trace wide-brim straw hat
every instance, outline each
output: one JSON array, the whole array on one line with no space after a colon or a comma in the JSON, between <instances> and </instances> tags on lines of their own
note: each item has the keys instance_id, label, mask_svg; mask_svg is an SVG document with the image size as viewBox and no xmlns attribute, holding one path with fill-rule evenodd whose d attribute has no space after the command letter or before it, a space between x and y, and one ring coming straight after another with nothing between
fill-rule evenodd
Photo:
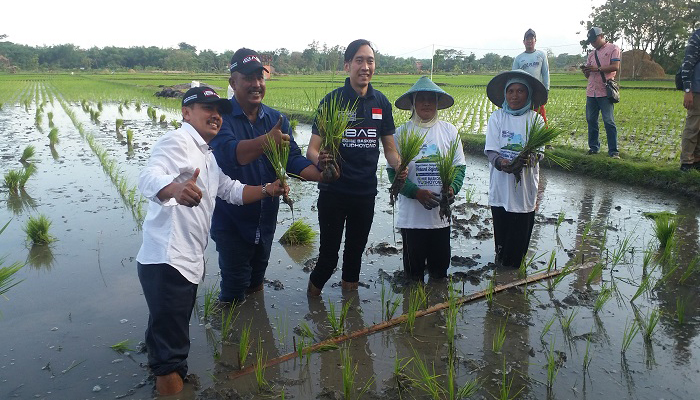
<instances>
[{"instance_id":1,"label":"wide-brim straw hat","mask_svg":"<svg viewBox=\"0 0 700 400\"><path fill-rule=\"evenodd\" d=\"M437 109L443 109L451 107L454 103L454 98L430 80L427 76L423 76L405 93L398 98L395 102L396 107L403 110L411 110L412 106L413 98L412 94L419 92L434 92L439 94L438 98Z\"/></svg>"},{"instance_id":2,"label":"wide-brim straw hat","mask_svg":"<svg viewBox=\"0 0 700 400\"><path fill-rule=\"evenodd\" d=\"M548 93L544 85L537 78L522 70L513 70L500 73L490 80L487 86L487 95L490 101L498 107L502 107L505 99L505 86L508 81L513 78L520 78L527 81L533 93L531 94L532 108L536 109L547 103L548 97Z\"/></svg>"}]
</instances>

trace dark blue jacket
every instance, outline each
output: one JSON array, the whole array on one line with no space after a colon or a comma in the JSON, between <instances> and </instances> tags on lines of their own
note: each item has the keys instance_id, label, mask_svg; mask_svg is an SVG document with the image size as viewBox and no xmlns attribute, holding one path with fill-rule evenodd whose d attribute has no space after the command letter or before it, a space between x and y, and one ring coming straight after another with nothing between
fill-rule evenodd
<instances>
[{"instance_id":1,"label":"dark blue jacket","mask_svg":"<svg viewBox=\"0 0 700 400\"><path fill-rule=\"evenodd\" d=\"M338 161L340 169L340 179L331 183L318 183L318 189L346 195L377 196L377 178L376 174L378 159L380 154L379 143L381 136L394 135L395 127L392 112L391 103L380 91L376 90L370 84L364 97L359 97L351 85L349 78L346 78L345 85L334 90L325 96L321 103L325 102L332 96L340 96L343 105L357 103L346 129L339 149L340 157ZM318 135L318 129L315 123L312 127L312 133Z\"/></svg>"},{"instance_id":2,"label":"dark blue jacket","mask_svg":"<svg viewBox=\"0 0 700 400\"><path fill-rule=\"evenodd\" d=\"M681 73L684 89L691 89L691 92L700 93L700 29L697 29L689 38L681 68Z\"/></svg>"},{"instance_id":3,"label":"dark blue jacket","mask_svg":"<svg viewBox=\"0 0 700 400\"><path fill-rule=\"evenodd\" d=\"M253 139L267 133L277 122L281 113L262 104L256 122L251 124L235 97L231 99L233 111L222 116L223 122L220 131L209 144L212 149L219 166L229 177L250 185L260 185L273 182L277 179L266 156L262 155L251 163L244 165L238 163L236 152L240 140ZM232 205L217 197L211 231L235 229L243 239L251 243L259 243L261 237L265 243L271 243L276 227L279 198L275 197L265 198L261 201L241 206ZM290 151L287 167L289 173L300 175L302 170L312 164L303 155L293 138L288 119L283 116L282 131L290 135Z\"/></svg>"}]
</instances>

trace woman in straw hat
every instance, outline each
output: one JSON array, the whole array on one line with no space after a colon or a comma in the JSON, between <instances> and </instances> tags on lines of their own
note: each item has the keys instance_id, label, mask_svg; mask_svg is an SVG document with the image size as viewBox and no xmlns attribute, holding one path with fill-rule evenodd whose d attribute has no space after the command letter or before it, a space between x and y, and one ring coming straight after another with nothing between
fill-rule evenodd
<instances>
[{"instance_id":1,"label":"woman in straw hat","mask_svg":"<svg viewBox=\"0 0 700 400\"><path fill-rule=\"evenodd\" d=\"M487 85L488 99L500 108L490 115L487 127L485 151L490 163L489 205L492 211L496 257L496 264L516 268L520 267L526 255L534 223L534 217L539 180L538 154L524 160L520 153L527 140L528 127L536 120L542 123L541 116L532 110L547 102L547 91L541 82L522 70L515 70L497 74Z\"/></svg>"},{"instance_id":2,"label":"woman in straw hat","mask_svg":"<svg viewBox=\"0 0 700 400\"><path fill-rule=\"evenodd\" d=\"M450 223L449 218L443 220L439 215L440 194L442 183L438 174L436 163L437 153L445 154L452 143L457 142L458 147L454 162L457 170L456 177L450 185L449 193L452 200L463 184L466 164L460 138L454 125L439 119L438 110L451 107L454 103L453 98L424 75L408 91L396 100L395 106L400 109L412 111L411 119L397 129L394 139L398 144L400 136L415 131L426 137L418 155L408 165L408 176L398 198L396 227L400 228L403 242L403 261L406 277L423 283L426 267L432 280L446 277L451 255L450 244ZM386 167L390 180L394 180L395 172L392 168Z\"/></svg>"}]
</instances>

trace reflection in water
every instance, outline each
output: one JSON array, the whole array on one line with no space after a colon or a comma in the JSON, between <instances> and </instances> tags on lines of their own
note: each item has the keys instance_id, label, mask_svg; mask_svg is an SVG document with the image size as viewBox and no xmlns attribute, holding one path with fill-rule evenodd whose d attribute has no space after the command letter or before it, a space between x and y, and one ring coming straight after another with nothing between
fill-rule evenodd
<instances>
[{"instance_id":1,"label":"reflection in water","mask_svg":"<svg viewBox=\"0 0 700 400\"><path fill-rule=\"evenodd\" d=\"M306 261L311 258L314 252L314 247L313 243L308 245L283 245L281 246L287 253L292 260L301 266Z\"/></svg>"},{"instance_id":2,"label":"reflection in water","mask_svg":"<svg viewBox=\"0 0 700 400\"><path fill-rule=\"evenodd\" d=\"M31 266L36 269L43 269L50 270L54 263L54 256L51 249L50 245L46 244L40 245L38 244L34 244L29 251L27 259L27 263Z\"/></svg>"},{"instance_id":3,"label":"reflection in water","mask_svg":"<svg viewBox=\"0 0 700 400\"><path fill-rule=\"evenodd\" d=\"M494 295L493 300L483 320L483 361L488 365L502 369L505 361L508 382L512 382L510 397L527 398L531 390L529 378L530 352L529 327L531 323L531 311L530 298L525 292L518 289L504 291ZM491 371L485 370L480 378L484 383L484 389L493 394L499 394L502 383L501 379L492 379ZM506 337L500 352L495 354L493 347L494 336L505 321L506 327ZM517 279L515 269L499 269L497 277L498 284L511 282Z\"/></svg>"},{"instance_id":4,"label":"reflection in water","mask_svg":"<svg viewBox=\"0 0 700 400\"><path fill-rule=\"evenodd\" d=\"M50 150L52 157L54 160L58 160L59 159L59 155L54 146L50 146Z\"/></svg>"},{"instance_id":5,"label":"reflection in water","mask_svg":"<svg viewBox=\"0 0 700 400\"><path fill-rule=\"evenodd\" d=\"M684 320L691 321L700 315L700 278L697 273L682 284L678 281L692 261L700 252L698 244L699 233L698 222L698 212L696 204L688 202L679 204L677 214L682 217L679 221L676 235L678 242L678 249L675 253L676 260L662 263L661 268L661 274L665 275L671 271L677 262L678 267L663 284L659 285L656 291L661 311L661 323L675 341L673 351L676 364L681 365L689 365L692 354L691 347L694 339L698 334L698 324L691 323L679 324L677 320L677 309L679 300L685 303Z\"/></svg>"},{"instance_id":6,"label":"reflection in water","mask_svg":"<svg viewBox=\"0 0 700 400\"><path fill-rule=\"evenodd\" d=\"M24 210L36 209L36 204L33 198L27 194L27 192L21 187L18 193L8 193L7 203L7 207L12 213L16 215L21 214Z\"/></svg>"}]
</instances>

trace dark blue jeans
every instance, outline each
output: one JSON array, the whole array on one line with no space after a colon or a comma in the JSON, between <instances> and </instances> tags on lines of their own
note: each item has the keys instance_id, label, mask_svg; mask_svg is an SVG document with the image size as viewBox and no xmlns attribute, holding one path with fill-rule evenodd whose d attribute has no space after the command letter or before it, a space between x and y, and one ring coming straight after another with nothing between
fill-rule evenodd
<instances>
[{"instance_id":1,"label":"dark blue jeans","mask_svg":"<svg viewBox=\"0 0 700 400\"><path fill-rule=\"evenodd\" d=\"M586 118L588 125L588 141L589 149L595 152L600 151L599 132L599 113L601 113L607 137L608 151L608 155L618 154L617 141L617 130L613 115L614 109L614 104L609 101L607 97L587 97L586 106Z\"/></svg>"},{"instance_id":2,"label":"dark blue jeans","mask_svg":"<svg viewBox=\"0 0 700 400\"><path fill-rule=\"evenodd\" d=\"M189 332L189 324L196 298L198 285L191 283L186 279L174 268L167 264L148 264L144 265L137 263L138 275L149 310L149 316L145 339L148 352L148 365L155 376L163 376L175 371L183 378L187 375L187 359L190 347Z\"/></svg>"},{"instance_id":3,"label":"dark blue jeans","mask_svg":"<svg viewBox=\"0 0 700 400\"><path fill-rule=\"evenodd\" d=\"M272 245L271 240L266 241L261 238L258 244L250 243L242 238L235 229L229 230L219 230L211 232L212 239L216 242L216 248L219 255L219 265L221 277L219 300L225 302L243 301L247 289L257 287L263 283Z\"/></svg>"}]
</instances>

